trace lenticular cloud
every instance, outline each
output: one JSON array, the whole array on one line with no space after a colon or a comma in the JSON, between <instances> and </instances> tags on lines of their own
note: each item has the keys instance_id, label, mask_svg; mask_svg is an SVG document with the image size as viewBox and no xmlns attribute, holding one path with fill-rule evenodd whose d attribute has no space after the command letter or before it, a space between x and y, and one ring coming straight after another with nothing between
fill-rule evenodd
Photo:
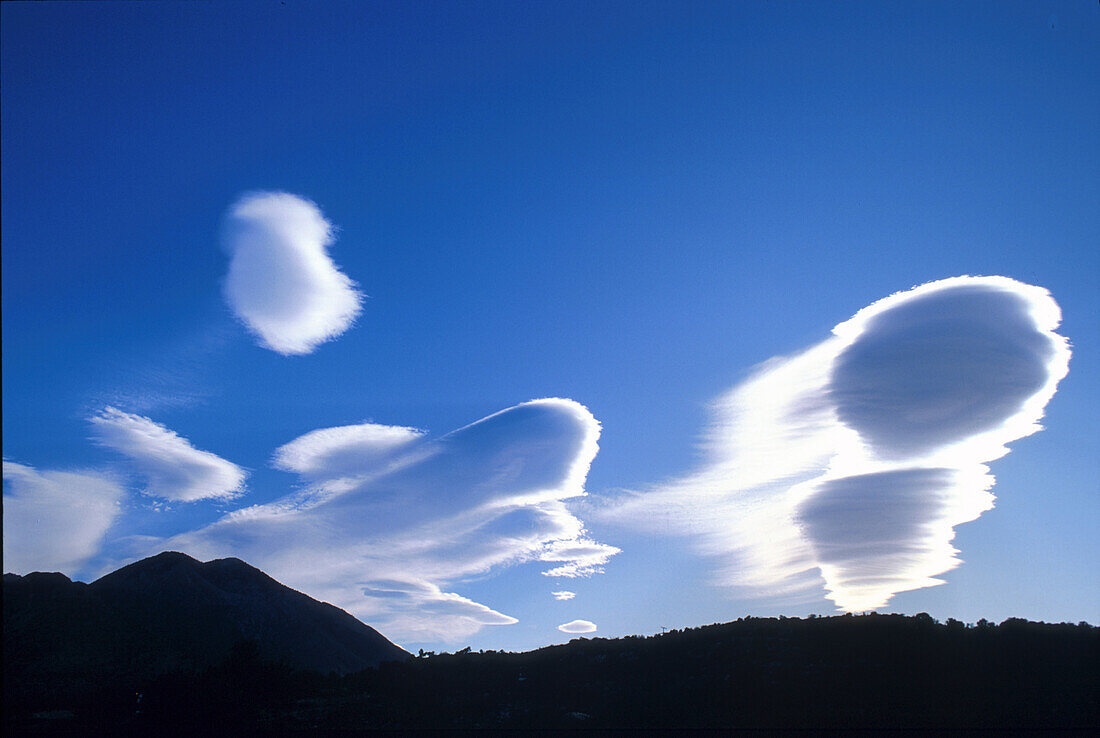
<instances>
[{"instance_id":1,"label":"lenticular cloud","mask_svg":"<svg viewBox=\"0 0 1100 738\"><path fill-rule=\"evenodd\" d=\"M596 624L590 621L582 620L574 620L558 626L557 629L562 632L572 634L588 633L595 632L597 628Z\"/></svg>"},{"instance_id":2,"label":"lenticular cloud","mask_svg":"<svg viewBox=\"0 0 1100 738\"><path fill-rule=\"evenodd\" d=\"M414 428L369 423L314 430L276 449L272 465L300 476L302 488L272 503L240 509L201 529L155 543L154 550L181 550L201 558L239 556L286 583L341 607L409 643L464 638L484 626L513 624L517 619L449 590L504 566L543 561L548 576L571 577L595 575L619 549L587 539L582 521L567 509L564 501L582 496L589 467L598 450L599 423L584 406L569 400L554 398L523 403L432 440Z\"/></svg>"},{"instance_id":3,"label":"lenticular cloud","mask_svg":"<svg viewBox=\"0 0 1100 738\"><path fill-rule=\"evenodd\" d=\"M986 464L1008 453L1007 443L1039 431L1044 408L1068 370L1070 351L1066 339L1056 333L1061 311L1046 290L1002 277L960 277L930 283L876 302L835 328L832 337L794 356L772 360L718 402L706 442L709 462L694 474L626 500L604 511L606 517L626 523L653 518L638 513L661 511L660 520L695 538L700 550L721 560L718 581L776 595L803 597L823 585L841 610L860 611L884 606L895 593L943 583L934 577L959 565L953 529L993 507L993 478Z\"/></svg>"},{"instance_id":4,"label":"lenticular cloud","mask_svg":"<svg viewBox=\"0 0 1100 738\"><path fill-rule=\"evenodd\" d=\"M320 344L345 333L361 310L361 298L353 282L336 267L326 250L332 241L332 227L315 204L288 193L256 193L243 196L228 212L223 241L231 259L224 287L225 296L232 309L264 347L284 355L309 354Z\"/></svg>"},{"instance_id":5,"label":"lenticular cloud","mask_svg":"<svg viewBox=\"0 0 1100 738\"><path fill-rule=\"evenodd\" d=\"M136 471L146 479L145 494L171 501L190 502L205 499L234 497L243 487L247 473L237 465L210 452L195 448L187 439L149 418L108 407L88 419L93 428L93 439L100 445L111 448L129 458Z\"/></svg>"},{"instance_id":6,"label":"lenticular cloud","mask_svg":"<svg viewBox=\"0 0 1100 738\"><path fill-rule=\"evenodd\" d=\"M373 464L385 464L392 460L402 448L420 439L425 432L411 428L370 423L313 430L276 450L272 463L276 468L301 474L305 478L331 479L350 474L361 474Z\"/></svg>"}]
</instances>

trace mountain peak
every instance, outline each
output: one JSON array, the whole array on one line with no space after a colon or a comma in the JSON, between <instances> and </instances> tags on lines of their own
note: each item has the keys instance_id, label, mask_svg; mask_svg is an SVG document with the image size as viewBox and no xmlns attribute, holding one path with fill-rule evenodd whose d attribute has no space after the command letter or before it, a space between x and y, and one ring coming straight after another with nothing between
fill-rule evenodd
<instances>
[{"instance_id":1,"label":"mountain peak","mask_svg":"<svg viewBox=\"0 0 1100 738\"><path fill-rule=\"evenodd\" d=\"M4 585L20 583L24 586L33 586L39 588L62 588L73 584L69 577L59 572L44 572L37 571L22 575L11 573L4 573L3 578Z\"/></svg>"},{"instance_id":2,"label":"mountain peak","mask_svg":"<svg viewBox=\"0 0 1100 738\"><path fill-rule=\"evenodd\" d=\"M184 561L198 563L198 560L184 553L177 551L165 551L147 558L140 561L148 562L159 561Z\"/></svg>"},{"instance_id":3,"label":"mountain peak","mask_svg":"<svg viewBox=\"0 0 1100 738\"><path fill-rule=\"evenodd\" d=\"M385 661L407 659L408 653L345 611L289 588L237 557L202 562L178 551L167 551L122 567L88 585L71 582L60 573L4 577L5 659L10 642L51 642L51 654L38 654L43 669L55 662L78 670L83 662L140 665L147 674L182 667L202 667L220 662L239 641L255 641L262 655L298 668L342 672L358 671ZM51 610L43 611L35 591L51 591Z\"/></svg>"}]
</instances>

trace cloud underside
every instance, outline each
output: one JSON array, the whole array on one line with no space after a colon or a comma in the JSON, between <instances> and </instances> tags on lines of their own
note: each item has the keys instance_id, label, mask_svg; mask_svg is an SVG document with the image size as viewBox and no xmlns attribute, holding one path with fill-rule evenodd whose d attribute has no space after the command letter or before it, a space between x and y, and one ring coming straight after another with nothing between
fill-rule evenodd
<instances>
[{"instance_id":1,"label":"cloud underside","mask_svg":"<svg viewBox=\"0 0 1100 738\"><path fill-rule=\"evenodd\" d=\"M119 513L124 490L116 481L104 474L93 472L70 472L43 470L5 460L2 465L5 490L3 497L3 547L4 571L21 574L37 571L59 571L71 574L81 569L96 552Z\"/></svg>"},{"instance_id":2,"label":"cloud underside","mask_svg":"<svg viewBox=\"0 0 1100 738\"><path fill-rule=\"evenodd\" d=\"M718 401L706 439L707 463L692 475L618 501L597 512L609 520L636 526L655 519L692 538L700 551L716 558L718 582L777 598L810 599L822 590L843 610L859 611L883 607L895 593L942 583L936 577L960 564L952 544L955 526L974 519L994 505L988 463L1009 452L1005 444L1038 431L1043 410L1068 370L1068 342L1056 333L1061 313L1047 291L1002 277L961 277L931 283L877 302L835 328L832 337L792 357L772 360Z\"/></svg>"},{"instance_id":3,"label":"cloud underside","mask_svg":"<svg viewBox=\"0 0 1100 738\"><path fill-rule=\"evenodd\" d=\"M598 629L595 623L585 620L575 620L558 626L557 629L562 632L572 634L589 633L594 632Z\"/></svg>"},{"instance_id":4,"label":"cloud underside","mask_svg":"<svg viewBox=\"0 0 1100 738\"><path fill-rule=\"evenodd\" d=\"M267 192L245 195L233 205L228 214L222 241L230 257L230 263L224 286L226 300L236 315L254 335L261 346L284 355L309 354L321 344L346 332L360 312L362 297L351 280L336 267L328 252L334 229L314 203L287 193Z\"/></svg>"},{"instance_id":5,"label":"cloud underside","mask_svg":"<svg viewBox=\"0 0 1100 738\"><path fill-rule=\"evenodd\" d=\"M599 424L583 406L569 400L547 399L521 404L431 441L414 429L365 424L313 431L277 449L273 462L278 468L298 472L305 486L276 502L237 510L205 528L157 542L154 547L181 550L200 558L236 556L253 563L290 586L346 609L404 643L458 640L485 626L515 623L515 618L446 589L501 567L528 562L549 562L556 576L593 575L618 549L588 540L582 522L566 508L564 501L582 495L588 468L597 451Z\"/></svg>"},{"instance_id":6,"label":"cloud underside","mask_svg":"<svg viewBox=\"0 0 1100 738\"><path fill-rule=\"evenodd\" d=\"M231 498L241 491L246 477L244 469L210 452L197 449L185 438L146 417L123 412L110 406L88 419L93 430L93 440L100 445L110 448L128 458L133 468L145 481L144 494L171 501L188 502L213 498Z\"/></svg>"}]
</instances>

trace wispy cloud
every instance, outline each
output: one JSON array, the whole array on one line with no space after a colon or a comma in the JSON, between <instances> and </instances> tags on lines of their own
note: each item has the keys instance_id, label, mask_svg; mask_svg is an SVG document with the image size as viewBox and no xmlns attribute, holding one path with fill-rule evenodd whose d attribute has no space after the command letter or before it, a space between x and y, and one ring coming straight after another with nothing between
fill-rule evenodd
<instances>
[{"instance_id":1,"label":"wispy cloud","mask_svg":"<svg viewBox=\"0 0 1100 738\"><path fill-rule=\"evenodd\" d=\"M1059 308L1046 290L1002 277L961 277L930 283L876 302L835 328L832 337L792 357L774 359L716 403L706 442L708 462L694 474L618 501L598 511L606 519L632 525L658 524L692 537L700 552L717 557L719 583L748 587L775 597L807 597L824 586L840 608L854 612L883 606L895 593L942 583L934 577L960 564L951 543L955 526L974 519L993 506L992 477L986 464L1008 453L1007 443L1038 431L1044 408L1067 372L1070 353L1067 340L1055 333L1061 318Z\"/></svg>"},{"instance_id":2,"label":"wispy cloud","mask_svg":"<svg viewBox=\"0 0 1100 738\"><path fill-rule=\"evenodd\" d=\"M422 439L424 431L412 428L365 423L357 425L344 426L314 430L277 449L272 462L275 468L298 473L312 480L332 479L363 474L377 465L386 463L400 456L402 448Z\"/></svg>"},{"instance_id":3,"label":"wispy cloud","mask_svg":"<svg viewBox=\"0 0 1100 738\"><path fill-rule=\"evenodd\" d=\"M406 643L462 639L484 626L515 623L515 618L448 590L503 566L548 560L570 570L570 576L594 573L617 549L588 540L582 522L567 509L564 501L584 495L584 480L598 449L599 424L586 408L570 400L546 399L523 403L433 440L416 429L369 424L323 429L305 434L276 450L274 465L300 474L305 486L278 501L235 511L209 526L156 544L204 558L233 555L253 563L289 585L336 604Z\"/></svg>"},{"instance_id":4,"label":"wispy cloud","mask_svg":"<svg viewBox=\"0 0 1100 738\"><path fill-rule=\"evenodd\" d=\"M95 472L38 471L32 467L5 460L3 464L4 493L3 498L3 545L4 571L24 574L33 571L60 571L73 576L97 551L105 535L119 514L125 490L108 475Z\"/></svg>"},{"instance_id":5,"label":"wispy cloud","mask_svg":"<svg viewBox=\"0 0 1100 738\"><path fill-rule=\"evenodd\" d=\"M570 591L562 591L551 592L551 593L555 600L562 601L567 601L572 599L575 597L575 593Z\"/></svg>"},{"instance_id":6,"label":"wispy cloud","mask_svg":"<svg viewBox=\"0 0 1100 738\"><path fill-rule=\"evenodd\" d=\"M583 577L598 573L603 573L603 566L611 557L620 552L618 548L582 538L565 541L555 541L545 547L539 558L543 561L564 563L543 572L544 576L570 578Z\"/></svg>"},{"instance_id":7,"label":"wispy cloud","mask_svg":"<svg viewBox=\"0 0 1100 738\"><path fill-rule=\"evenodd\" d=\"M240 467L210 452L197 449L187 440L168 428L145 417L124 412L112 407L108 407L89 418L93 432L93 440L128 457L137 473L146 479L145 494L171 501L189 502L203 499L232 497L242 489L246 474Z\"/></svg>"},{"instance_id":8,"label":"wispy cloud","mask_svg":"<svg viewBox=\"0 0 1100 738\"><path fill-rule=\"evenodd\" d=\"M557 626L558 630L565 633L574 634L588 633L595 632L597 628L596 624L590 621L577 619Z\"/></svg>"},{"instance_id":9,"label":"wispy cloud","mask_svg":"<svg viewBox=\"0 0 1100 738\"><path fill-rule=\"evenodd\" d=\"M229 271L224 284L224 292L229 305L264 347L285 355L307 354L346 331L360 312L362 297L351 280L336 267L327 250L333 239L333 228L313 202L280 191L246 194L232 206L227 217L223 240L230 257Z\"/></svg>"},{"instance_id":10,"label":"wispy cloud","mask_svg":"<svg viewBox=\"0 0 1100 738\"><path fill-rule=\"evenodd\" d=\"M221 393L216 382L211 382L211 366L216 364L221 351L237 333L236 327L219 322L194 326L180 334L166 336L151 347L146 347L137 355L126 352L113 356L106 370L91 377L96 386L89 391L87 406L90 413L105 406L124 407L129 411L148 415L168 410L176 410L204 405Z\"/></svg>"}]
</instances>

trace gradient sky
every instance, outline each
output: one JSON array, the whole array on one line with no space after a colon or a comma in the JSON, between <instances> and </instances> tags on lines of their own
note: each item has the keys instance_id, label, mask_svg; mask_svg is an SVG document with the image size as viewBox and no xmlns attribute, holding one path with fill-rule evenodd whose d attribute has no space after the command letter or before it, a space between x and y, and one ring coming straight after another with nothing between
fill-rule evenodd
<instances>
[{"instance_id":1,"label":"gradient sky","mask_svg":"<svg viewBox=\"0 0 1100 738\"><path fill-rule=\"evenodd\" d=\"M6 561L66 561L65 574L86 579L168 543L197 555L237 554L311 594L345 605L366 593L372 605L356 613L407 647L524 649L567 640L595 623L595 636L620 636L763 615L836 612L812 564L840 518L858 535L869 518L836 507L868 493L836 477L840 458L860 475L898 473L829 446L814 489L847 490L827 504L792 503L805 535L790 547L794 579L753 567L742 548L764 529L684 494L705 477L735 488L738 421L723 422L723 402L762 373L788 365L810 401L849 396L890 357L895 377L957 377L919 352L894 352L897 319L883 319L850 351L830 332L867 306L913 286L963 275L999 275L1047 290L1062 312L1061 326L1040 331L1004 293L911 311L932 341L985 378L1010 365L999 387L1039 387L1057 334L1072 344L1069 371L1046 406L1042 432L1003 436L1012 453L939 459L934 475L905 448L905 479L930 483L988 462L995 505L954 530L960 565L876 609L940 617L1100 622L1100 460L1100 255L1100 12L1094 2L898 3L302 3L3 3L2 22L3 433ZM780 361L825 343L822 353L846 366L844 383ZM919 484L903 506L909 536L931 499ZM725 549L698 520L731 520ZM764 515L791 485L756 489ZM271 531L254 522L278 508L292 512ZM268 239L280 242L288 262L265 263ZM583 479L594 424L599 423L598 451ZM544 577L557 564L587 576Z\"/></svg>"}]
</instances>

